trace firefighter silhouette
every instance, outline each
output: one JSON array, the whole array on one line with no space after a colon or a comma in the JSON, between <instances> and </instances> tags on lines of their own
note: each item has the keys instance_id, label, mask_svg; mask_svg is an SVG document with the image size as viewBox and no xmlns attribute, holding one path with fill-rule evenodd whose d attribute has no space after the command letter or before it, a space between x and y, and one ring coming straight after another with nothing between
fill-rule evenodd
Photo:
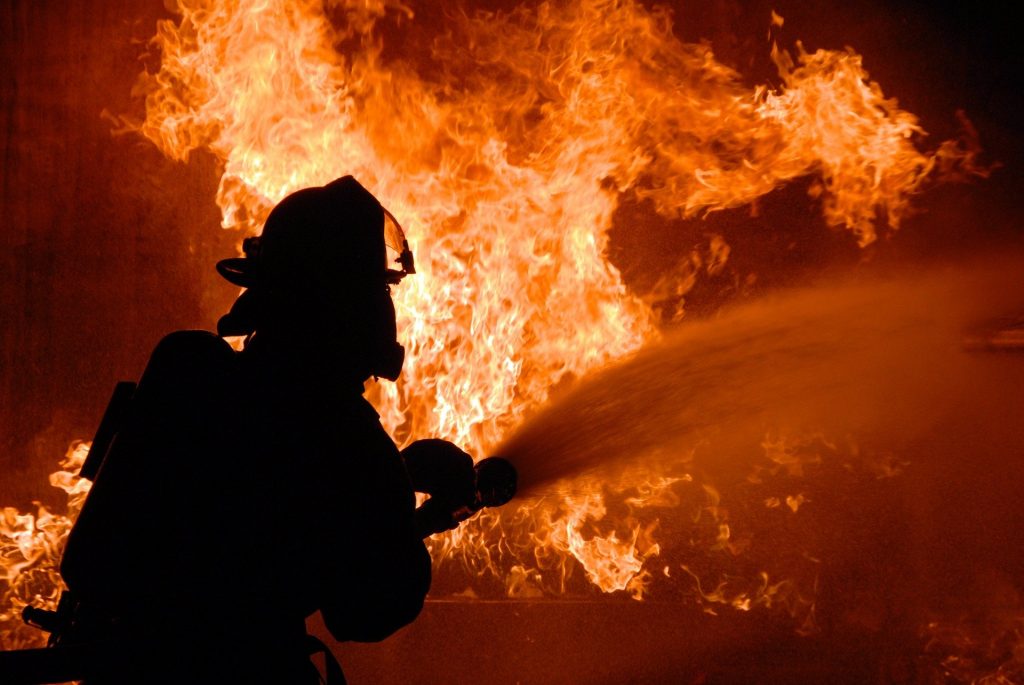
<instances>
[{"instance_id":1,"label":"firefighter silhouette","mask_svg":"<svg viewBox=\"0 0 1024 685\"><path fill-rule=\"evenodd\" d=\"M431 581L430 559L422 537L454 526L483 506L502 504L515 492L515 471L504 460L486 459L475 468L468 454L443 440L416 441L401 454L362 395L367 378L398 379L404 360L389 288L414 271L412 254L397 221L350 175L324 185L293 192L272 210L259 237L244 242L245 257L220 261L218 272L245 289L217 326L220 336L247 336L243 350L236 352L218 335L201 331L174 332L158 344L103 455L94 486L70 535L60 569L69 591L52 626L51 646L91 645L97 655L84 671L87 683L314 683L319 677L308 656L321 646L306 634L305 619L318 610L336 640L378 641L416 619ZM432 494L425 507L415 511L414 489ZM329 658L329 680L344 680Z\"/></svg>"}]
</instances>

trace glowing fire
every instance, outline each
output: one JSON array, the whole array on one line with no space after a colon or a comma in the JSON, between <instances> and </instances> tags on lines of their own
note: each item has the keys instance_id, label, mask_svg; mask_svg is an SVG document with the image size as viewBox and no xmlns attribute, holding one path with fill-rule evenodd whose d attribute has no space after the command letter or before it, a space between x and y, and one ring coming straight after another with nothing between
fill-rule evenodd
<instances>
[{"instance_id":1,"label":"glowing fire","mask_svg":"<svg viewBox=\"0 0 1024 685\"><path fill-rule=\"evenodd\" d=\"M402 221L416 253L418 274L395 290L400 332L409 353L401 382L372 388L385 424L398 441L427 436L448 438L480 457L489 454L509 432L547 401L552 387L626 357L659 335L651 309L627 289L605 255L614 211L624 193L648 199L665 216L686 216L745 205L798 177L811 176L827 224L846 226L862 246L874 241L881 226L896 230L912 196L939 171L972 169L973 152L947 142L930 154L915 147L923 133L915 117L884 97L852 51L773 52L783 85L747 89L735 72L717 62L708 46L682 43L673 33L670 12L628 0L577 0L498 13L456 14L426 49L410 52L385 40L409 30L414 12L396 0L265 0L178 0L179 21L160 23L154 45L161 57L159 70L142 76L138 88L146 103L146 120L127 122L175 160L206 148L224 164L217 197L225 227L244 235L257 232L272 206L293 190L352 173ZM605 591L626 590L641 598L654 577L694 577L701 600L740 608L781 603L813 623L811 604L790 581L771 580L756 569L742 587L715 581L705 568L659 566L658 510L692 506L696 545L734 555L742 553L713 485L689 473L633 474L606 488L577 484L559 498L533 501L506 515L486 514L456 534L432 541L436 561L457 561L477 575L494 574L512 597L565 591L583 579ZM51 519L45 512L30 520L11 512L0 530L11 545L57 545L66 530L39 538ZM812 503L803 492L779 492L762 499L764 507L792 517ZM765 440L766 458L782 470L805 463L779 443ZM724 263L729 247L717 236L709 248ZM10 588L23 571L21 563L7 566ZM11 607L34 600L12 589Z\"/></svg>"},{"instance_id":2,"label":"glowing fire","mask_svg":"<svg viewBox=\"0 0 1024 685\"><path fill-rule=\"evenodd\" d=\"M90 482L79 478L77 474L88 454L89 444L76 441L70 445L59 470L50 476L50 484L65 491L68 497L68 511L66 516L55 515L39 504L36 514L21 514L14 508L4 507L0 514L0 646L6 650L39 645L41 633L21 622L21 611L27 605L52 606L56 603L62 584L57 568L66 538L89 490Z\"/></svg>"},{"instance_id":3,"label":"glowing fire","mask_svg":"<svg viewBox=\"0 0 1024 685\"><path fill-rule=\"evenodd\" d=\"M827 223L847 226L862 245L874 241L881 218L894 230L938 159L972 161L949 142L936 155L918 151L913 139L923 133L914 117L883 96L852 51L773 52L784 86L749 89L704 46L682 43L673 35L669 11L622 0L585 0L500 13L457 14L425 52L391 59L383 35L401 33L414 14L399 2L316 2L187 0L179 3L180 23L162 22L154 42L163 57L159 71L142 78L148 116L137 127L171 158L184 159L195 149L208 148L224 161L218 199L226 227L248 234L257 230L271 207L289 192L352 172L402 220L417 252L420 275L395 293L409 358L400 384L379 387L381 416L396 437L441 436L483 456L526 415L544 403L552 386L623 357L657 334L649 309L627 290L604 254L613 211L624 191L651 198L665 215L689 215L747 204L792 179L812 173ZM613 536L548 543L582 561L591 579L604 590L623 589L642 567L633 539ZM602 518L599 495L564 503L568 537L583 520Z\"/></svg>"},{"instance_id":4,"label":"glowing fire","mask_svg":"<svg viewBox=\"0 0 1024 685\"><path fill-rule=\"evenodd\" d=\"M716 62L708 47L685 44L674 38L667 10L647 11L634 2L587 0L496 15L459 16L433 44L433 54L414 56L441 69L432 79L418 74L419 64L388 60L377 22L391 15L401 26L413 13L397 2L333 2L325 15L321 1L180 2L181 23L163 22L155 40L162 56L161 70L143 79L148 115L138 128L172 158L185 159L194 149L210 148L224 163L218 199L226 228L254 233L274 203L293 190L352 172L402 220L416 249L421 276L396 292L404 338L410 353L402 384L382 387L381 407L387 425L402 435L440 435L483 455L566 375L578 376L629 353L656 334L648 309L628 292L604 255L612 212L625 190L653 198L660 212L685 215L746 204L799 175L818 174L826 220L853 229L861 243L873 241L879 213L894 228L937 159L916 149L911 137L921 132L914 117L883 97L852 52L799 53L799 67L783 52L775 52L785 87L746 90L732 71Z\"/></svg>"}]
</instances>

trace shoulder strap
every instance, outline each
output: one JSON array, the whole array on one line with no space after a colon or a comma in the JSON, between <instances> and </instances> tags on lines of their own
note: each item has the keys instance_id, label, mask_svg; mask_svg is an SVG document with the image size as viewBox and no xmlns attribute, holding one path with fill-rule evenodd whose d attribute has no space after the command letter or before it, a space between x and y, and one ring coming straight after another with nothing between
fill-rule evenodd
<instances>
[{"instance_id":1,"label":"shoulder strap","mask_svg":"<svg viewBox=\"0 0 1024 685\"><path fill-rule=\"evenodd\" d=\"M326 685L346 685L347 682L340 665L330 649L326 646L324 642L315 636L307 634L306 639L308 654L311 656L321 653L324 655L325 665L325 678L320 680Z\"/></svg>"}]
</instances>

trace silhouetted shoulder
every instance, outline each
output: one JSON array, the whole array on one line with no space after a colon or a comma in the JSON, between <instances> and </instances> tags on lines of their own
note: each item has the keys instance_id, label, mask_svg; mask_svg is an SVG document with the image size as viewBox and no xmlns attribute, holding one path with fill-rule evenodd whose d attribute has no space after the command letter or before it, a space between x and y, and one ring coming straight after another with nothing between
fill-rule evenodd
<instances>
[{"instance_id":1,"label":"silhouetted shoulder","mask_svg":"<svg viewBox=\"0 0 1024 685\"><path fill-rule=\"evenodd\" d=\"M177 434L200 423L205 423L212 417L209 412L226 401L236 375L236 352L221 338L207 331L188 330L170 333L157 344L140 379L134 402L137 417L153 424L165 424L167 429Z\"/></svg>"},{"instance_id":2,"label":"silhouetted shoulder","mask_svg":"<svg viewBox=\"0 0 1024 685\"><path fill-rule=\"evenodd\" d=\"M229 344L222 338L208 331L198 330L184 330L168 334L158 343L151 357L151 365L155 362L187 371L221 363L229 363L236 353Z\"/></svg>"}]
</instances>

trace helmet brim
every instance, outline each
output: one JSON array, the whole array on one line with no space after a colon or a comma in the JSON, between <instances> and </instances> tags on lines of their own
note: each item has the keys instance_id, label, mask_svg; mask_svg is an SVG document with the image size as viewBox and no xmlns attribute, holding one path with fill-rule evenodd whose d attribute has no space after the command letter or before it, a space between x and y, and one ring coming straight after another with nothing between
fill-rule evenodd
<instances>
[{"instance_id":1,"label":"helmet brim","mask_svg":"<svg viewBox=\"0 0 1024 685\"><path fill-rule=\"evenodd\" d=\"M244 258L229 258L218 261L216 265L217 272L224 278L232 284L245 288L253 287L256 280L253 271L254 265L251 260Z\"/></svg>"}]
</instances>

